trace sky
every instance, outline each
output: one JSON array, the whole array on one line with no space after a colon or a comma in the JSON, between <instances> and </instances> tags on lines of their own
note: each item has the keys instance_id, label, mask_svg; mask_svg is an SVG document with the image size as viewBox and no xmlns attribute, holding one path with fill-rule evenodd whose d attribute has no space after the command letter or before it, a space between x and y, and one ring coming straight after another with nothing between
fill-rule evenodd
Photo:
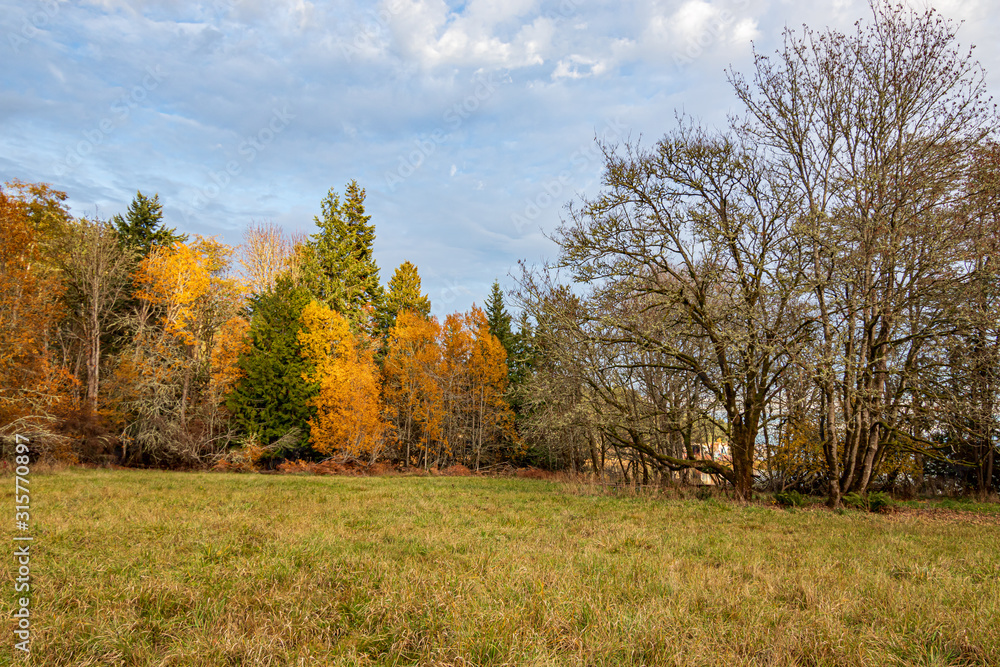
<instances>
[{"instance_id":1,"label":"sky","mask_svg":"<svg viewBox=\"0 0 1000 667\"><path fill-rule=\"evenodd\" d=\"M558 255L551 236L571 201L600 193L602 160L594 139L651 144L675 126L678 112L719 128L737 108L725 71L751 72L754 52L773 54L785 27L846 30L871 13L865 0L645 0L623 3L600 0L388 0L378 3L291 0L72 0L0 0L0 181L46 182L65 192L73 215L105 218L124 212L137 191L160 197L167 226L237 244L248 223L273 221L291 232L312 233L321 202L331 188L342 194L352 178L367 190L366 206L376 229L375 256L385 283L404 259L417 265L436 315L482 306L494 279L511 288L519 259L533 266ZM986 69L988 90L1000 99L1000 15L992 0L944 0L932 4L946 17L962 22L957 38Z\"/></svg>"}]
</instances>

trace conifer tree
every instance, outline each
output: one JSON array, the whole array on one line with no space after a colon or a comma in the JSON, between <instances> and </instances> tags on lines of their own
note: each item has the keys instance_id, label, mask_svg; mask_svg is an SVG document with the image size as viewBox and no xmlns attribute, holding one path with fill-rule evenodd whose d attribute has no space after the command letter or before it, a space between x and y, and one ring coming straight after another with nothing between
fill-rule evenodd
<instances>
[{"instance_id":1,"label":"conifer tree","mask_svg":"<svg viewBox=\"0 0 1000 667\"><path fill-rule=\"evenodd\" d=\"M312 365L303 355L299 335L302 310L312 301L308 290L294 284L288 276L280 276L274 288L253 299L249 348L239 359L240 378L227 399L227 406L239 427L247 433L257 434L262 444L271 444L294 429L298 430L301 445L305 443L309 430L309 420L315 411L310 404L317 392L317 386L304 377L312 373Z\"/></svg>"},{"instance_id":2,"label":"conifer tree","mask_svg":"<svg viewBox=\"0 0 1000 667\"><path fill-rule=\"evenodd\" d=\"M511 326L512 319L505 307L503 293L498 281L494 281L491 288L491 292L485 304L485 311L489 328L489 332L499 340L507 353L508 367L511 367L510 361L514 350L514 336Z\"/></svg>"},{"instance_id":3,"label":"conifer tree","mask_svg":"<svg viewBox=\"0 0 1000 667\"><path fill-rule=\"evenodd\" d=\"M373 257L374 227L364 209L365 190L359 187L356 181L351 181L346 189L344 202L333 188L321 204L321 215L313 218L319 230L309 238L308 249L314 267L307 281L315 296L334 310L344 315L356 331L368 328L370 319L381 308L384 295L379 279L379 270Z\"/></svg>"},{"instance_id":4,"label":"conifer tree","mask_svg":"<svg viewBox=\"0 0 1000 667\"><path fill-rule=\"evenodd\" d=\"M162 222L163 214L157 193L151 200L145 196L138 190L136 196L129 206L125 216L115 215L112 220L122 244L135 250L140 258L148 256L153 246L169 246L176 242L185 242L188 237L184 234L178 234L175 229L165 227Z\"/></svg>"},{"instance_id":5,"label":"conifer tree","mask_svg":"<svg viewBox=\"0 0 1000 667\"><path fill-rule=\"evenodd\" d=\"M530 376L533 370L538 352L535 340L535 332L526 312L522 312L519 319L517 332L512 335L512 344L508 359L508 365L511 369L510 380L512 386L522 385Z\"/></svg>"},{"instance_id":6,"label":"conifer tree","mask_svg":"<svg viewBox=\"0 0 1000 667\"><path fill-rule=\"evenodd\" d=\"M400 311L407 310L416 312L426 318L430 316L431 304L426 294L421 295L421 280L416 266L408 261L404 261L395 271L389 282L381 318L380 326L386 332L392 328Z\"/></svg>"}]
</instances>

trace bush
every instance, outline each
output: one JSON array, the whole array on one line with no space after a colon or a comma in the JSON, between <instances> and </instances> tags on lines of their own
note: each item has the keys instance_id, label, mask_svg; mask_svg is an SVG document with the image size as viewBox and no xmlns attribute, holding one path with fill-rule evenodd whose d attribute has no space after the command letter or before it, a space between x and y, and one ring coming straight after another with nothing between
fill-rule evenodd
<instances>
[{"instance_id":1,"label":"bush","mask_svg":"<svg viewBox=\"0 0 1000 667\"><path fill-rule=\"evenodd\" d=\"M860 494L853 492L843 496L842 501L845 505L857 509L872 512L884 512L892 510L896 505L895 501L887 494L882 492L878 492L867 494Z\"/></svg>"},{"instance_id":2,"label":"bush","mask_svg":"<svg viewBox=\"0 0 1000 667\"><path fill-rule=\"evenodd\" d=\"M807 501L806 497L797 491L793 490L782 492L775 493L774 498L779 505L786 507L801 507L805 505Z\"/></svg>"},{"instance_id":3,"label":"bush","mask_svg":"<svg viewBox=\"0 0 1000 667\"><path fill-rule=\"evenodd\" d=\"M887 493L879 492L868 494L868 509L872 512L883 512L890 511L896 507L896 502Z\"/></svg>"}]
</instances>

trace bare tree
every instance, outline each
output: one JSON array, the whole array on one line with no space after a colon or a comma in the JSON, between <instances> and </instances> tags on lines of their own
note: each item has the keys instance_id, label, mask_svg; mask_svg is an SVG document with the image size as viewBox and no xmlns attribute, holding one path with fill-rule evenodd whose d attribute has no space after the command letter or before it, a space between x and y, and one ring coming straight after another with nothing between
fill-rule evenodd
<instances>
[{"instance_id":1,"label":"bare tree","mask_svg":"<svg viewBox=\"0 0 1000 667\"><path fill-rule=\"evenodd\" d=\"M284 272L296 269L298 254L296 250L297 243L295 238L287 236L280 226L272 222L252 222L244 229L243 240L239 261L250 292L260 294L274 287L277 276Z\"/></svg>"},{"instance_id":2,"label":"bare tree","mask_svg":"<svg viewBox=\"0 0 1000 667\"><path fill-rule=\"evenodd\" d=\"M108 221L80 219L72 222L57 254L68 291L67 298L73 306L85 354L87 387L86 396L88 409L93 413L98 409L102 353L102 340L114 326L116 307L130 297L130 277L135 265L135 253L120 244L118 234Z\"/></svg>"},{"instance_id":3,"label":"bare tree","mask_svg":"<svg viewBox=\"0 0 1000 667\"><path fill-rule=\"evenodd\" d=\"M905 421L925 347L954 326L954 305L960 296L963 230L953 227L971 150L988 136L997 119L986 96L982 69L955 45L955 27L931 10L919 13L877 0L872 5L874 21L847 35L836 32L787 34L784 49L773 59L758 54L751 81L734 74L730 79L750 115L743 131L781 157L771 165L803 199L796 234L810 261L803 267L809 276L813 310L820 329L819 342L806 361L821 392L822 413L819 423L828 468L830 501L835 506L843 492L867 490L880 461L893 448L913 445L912 433L906 434Z\"/></svg>"},{"instance_id":4,"label":"bare tree","mask_svg":"<svg viewBox=\"0 0 1000 667\"><path fill-rule=\"evenodd\" d=\"M721 420L706 412L727 434L732 454L732 470L721 474L732 482L739 497L749 498L752 489L756 443L765 407L795 351L808 334L809 325L799 305L799 254L790 236L798 195L772 176L771 156L736 135L715 135L684 124L649 150L628 144L621 150L603 146L606 163L603 194L570 210L571 221L559 230L560 266L569 269L576 282L593 286L605 302L633 303L660 319L659 327L640 326L640 320L622 311L601 320L611 337L663 356L662 369L693 377L725 414ZM675 330L698 345L678 345L676 337L657 334Z\"/></svg>"}]
</instances>

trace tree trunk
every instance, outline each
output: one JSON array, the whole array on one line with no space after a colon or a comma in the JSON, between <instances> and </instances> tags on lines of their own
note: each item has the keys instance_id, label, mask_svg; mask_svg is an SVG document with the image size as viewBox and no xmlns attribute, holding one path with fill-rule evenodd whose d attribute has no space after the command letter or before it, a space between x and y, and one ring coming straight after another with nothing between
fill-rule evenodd
<instances>
[{"instance_id":1,"label":"tree trunk","mask_svg":"<svg viewBox=\"0 0 1000 667\"><path fill-rule=\"evenodd\" d=\"M600 471L601 478L603 476L603 470L600 468L599 463L597 449L593 431L588 428L588 435L591 459L595 477L597 477Z\"/></svg>"},{"instance_id":2,"label":"tree trunk","mask_svg":"<svg viewBox=\"0 0 1000 667\"><path fill-rule=\"evenodd\" d=\"M752 500L753 480L753 473L755 429L748 428L738 421L732 426L731 437L731 447L734 479L734 489L738 500L747 501Z\"/></svg>"}]
</instances>

